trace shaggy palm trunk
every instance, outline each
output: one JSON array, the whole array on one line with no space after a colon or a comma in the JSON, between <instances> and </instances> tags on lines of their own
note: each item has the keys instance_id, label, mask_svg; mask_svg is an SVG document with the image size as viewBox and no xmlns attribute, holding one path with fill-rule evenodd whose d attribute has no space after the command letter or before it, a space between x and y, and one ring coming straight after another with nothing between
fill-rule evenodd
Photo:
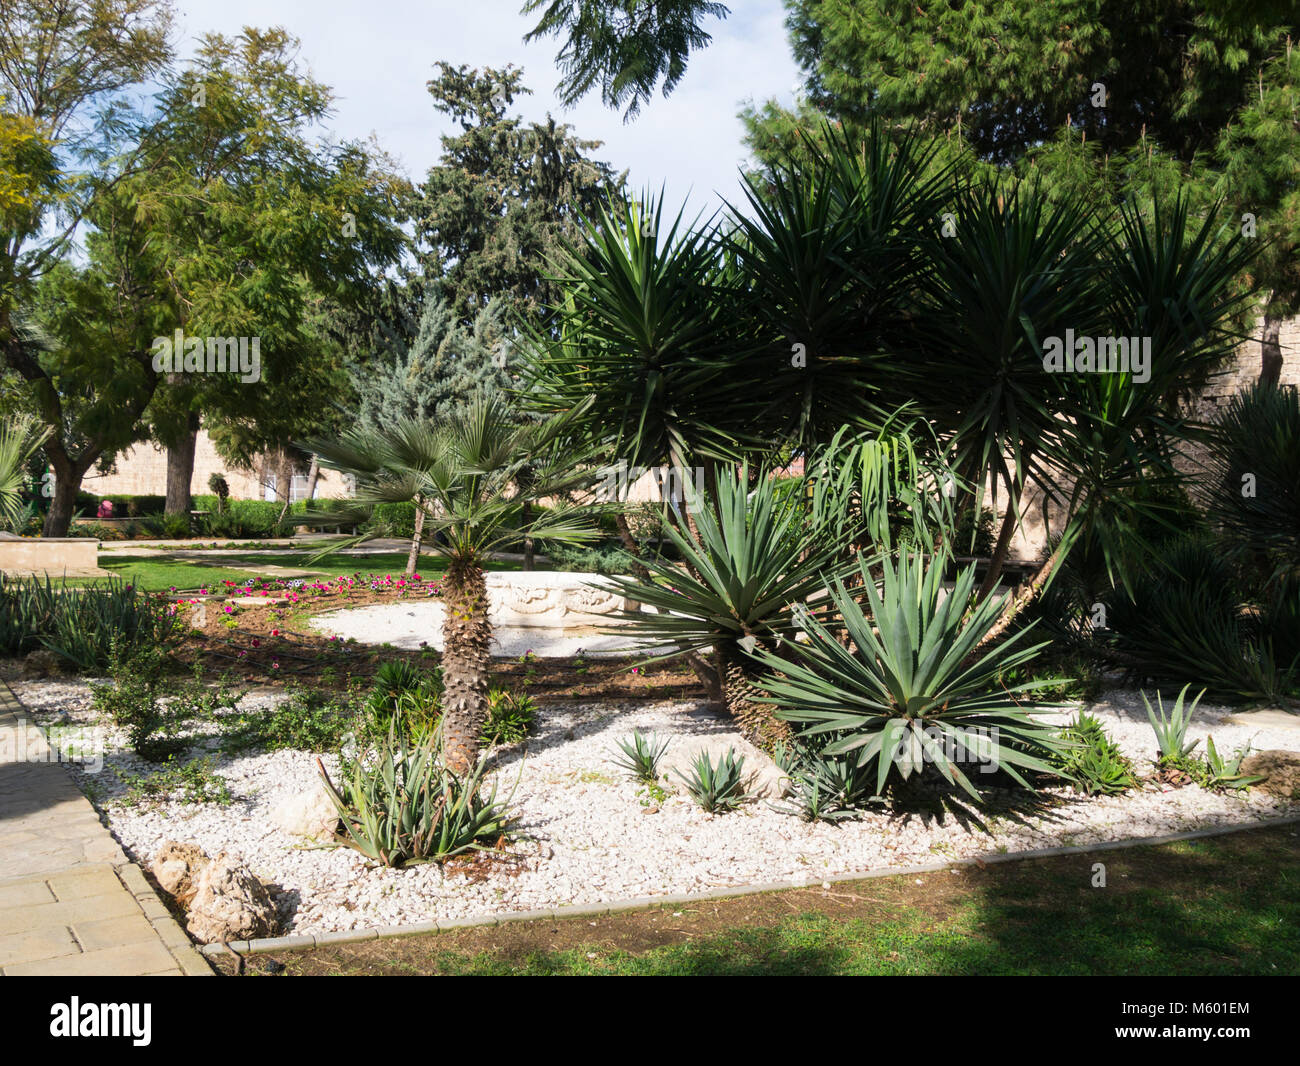
<instances>
[{"instance_id":1,"label":"shaggy palm trunk","mask_svg":"<svg viewBox=\"0 0 1300 1066\"><path fill-rule=\"evenodd\" d=\"M445 765L454 773L465 774L477 763L481 734L486 719L489 657L492 632L489 618L485 576L481 567L471 559L451 557L442 582L444 611L444 649L442 661L444 686L442 723Z\"/></svg>"},{"instance_id":2,"label":"shaggy palm trunk","mask_svg":"<svg viewBox=\"0 0 1300 1066\"><path fill-rule=\"evenodd\" d=\"M753 682L758 669L739 649L719 647L715 651L718 673L721 680L722 698L728 714L734 720L745 739L760 749L770 753L778 742L789 742L792 735L790 724L778 718L773 705L757 702L756 697L762 694Z\"/></svg>"}]
</instances>

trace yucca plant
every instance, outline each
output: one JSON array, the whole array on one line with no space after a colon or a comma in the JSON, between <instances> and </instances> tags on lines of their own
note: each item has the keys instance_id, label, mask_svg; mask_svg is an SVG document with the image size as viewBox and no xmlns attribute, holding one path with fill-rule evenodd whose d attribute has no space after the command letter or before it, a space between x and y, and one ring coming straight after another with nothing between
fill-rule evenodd
<instances>
[{"instance_id":1,"label":"yucca plant","mask_svg":"<svg viewBox=\"0 0 1300 1066\"><path fill-rule=\"evenodd\" d=\"M800 727L799 739L824 746L827 755L853 755L859 767L874 766L877 795L896 779L906 780L930 763L949 782L980 798L960 762L979 762L984 772L999 769L1024 787L1032 787L1020 771L1052 773L1049 759L1060 747L1057 731L1033 720L1020 706L1020 697L1057 683L1053 678L1026 682L1003 689L998 675L1033 660L1043 645L1024 647L1022 632L966 662L997 619L1005 599L986 599L968 610L974 591L974 565L960 571L951 592L943 587L946 559L903 552L896 561L886 557L881 564L880 583L865 565L861 567L862 590L851 590L838 578L831 585L831 600L846 629L851 646L843 646L832 631L816 619L806 621L809 644L789 643L790 660L760 649L755 653L771 674L760 683L780 717Z\"/></svg>"},{"instance_id":2,"label":"yucca plant","mask_svg":"<svg viewBox=\"0 0 1300 1066\"><path fill-rule=\"evenodd\" d=\"M29 460L49 437L52 431L48 426L38 426L34 419L24 416L0 422L0 527L20 532L19 523L23 515L22 492L27 479L26 467Z\"/></svg>"},{"instance_id":3,"label":"yucca plant","mask_svg":"<svg viewBox=\"0 0 1300 1066\"><path fill-rule=\"evenodd\" d=\"M498 802L495 785L486 797L481 795L486 761L481 759L468 775L457 775L446 768L436 730L413 743L393 730L365 756L355 761L338 789L318 758L320 776L343 822L343 842L374 860L393 867L432 861L437 863L495 842L505 833L509 820L507 802Z\"/></svg>"},{"instance_id":4,"label":"yucca plant","mask_svg":"<svg viewBox=\"0 0 1300 1066\"><path fill-rule=\"evenodd\" d=\"M644 561L651 575L648 580L616 576L610 579L627 597L653 610L625 612L626 628L651 641L672 644L680 653L713 650L725 707L747 739L765 749L788 736L788 725L774 717L770 708L755 700L754 682L760 672L751 654L759 647L775 648L780 640L793 639L804 602L823 592L827 575L848 570L841 556L843 542L832 524L809 522L802 502L797 495L781 494L774 479L762 473L751 487L748 468L719 473L713 497L707 498L688 483L685 490L696 529L665 528L665 534L685 564L685 569L662 557Z\"/></svg>"},{"instance_id":5,"label":"yucca plant","mask_svg":"<svg viewBox=\"0 0 1300 1066\"><path fill-rule=\"evenodd\" d=\"M1197 746L1200 740L1187 741L1186 736L1192 715L1204 694L1204 689L1185 707L1184 700L1190 685L1185 685L1178 695L1171 709L1166 713L1161 694L1157 691L1158 714L1152 707L1145 692L1141 692L1148 719L1156 736L1159 752L1157 766L1180 769Z\"/></svg>"},{"instance_id":6,"label":"yucca plant","mask_svg":"<svg viewBox=\"0 0 1300 1066\"><path fill-rule=\"evenodd\" d=\"M744 801L744 757L737 755L733 749L729 749L714 762L705 751L700 752L691 763L687 774L678 773L689 795L701 808L710 813L724 812L735 809Z\"/></svg>"},{"instance_id":7,"label":"yucca plant","mask_svg":"<svg viewBox=\"0 0 1300 1066\"><path fill-rule=\"evenodd\" d=\"M635 779L647 784L655 784L658 780L658 766L671 742L670 738L660 739L654 735L635 731L629 737L616 741L622 754L614 759L616 765L625 770Z\"/></svg>"}]
</instances>

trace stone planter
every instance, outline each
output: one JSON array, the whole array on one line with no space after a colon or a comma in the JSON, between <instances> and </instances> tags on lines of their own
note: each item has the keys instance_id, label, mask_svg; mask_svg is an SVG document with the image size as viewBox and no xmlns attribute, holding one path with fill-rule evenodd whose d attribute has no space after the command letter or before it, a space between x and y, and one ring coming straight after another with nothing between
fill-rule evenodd
<instances>
[{"instance_id":1,"label":"stone planter","mask_svg":"<svg viewBox=\"0 0 1300 1066\"><path fill-rule=\"evenodd\" d=\"M554 571L506 572L488 572L486 577L491 619L494 625L516 627L574 628L606 624L614 620L611 616L627 607L629 601L617 592L609 579L599 575Z\"/></svg>"},{"instance_id":2,"label":"stone planter","mask_svg":"<svg viewBox=\"0 0 1300 1066\"><path fill-rule=\"evenodd\" d=\"M0 572L11 574L47 573L52 576L96 575L101 572L97 565L98 540L94 538L26 538L0 532Z\"/></svg>"}]
</instances>

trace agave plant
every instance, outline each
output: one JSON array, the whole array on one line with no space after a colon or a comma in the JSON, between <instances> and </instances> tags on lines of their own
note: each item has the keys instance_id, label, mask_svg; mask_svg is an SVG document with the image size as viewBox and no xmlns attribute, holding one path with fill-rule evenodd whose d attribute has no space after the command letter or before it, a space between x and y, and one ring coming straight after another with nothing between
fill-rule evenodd
<instances>
[{"instance_id":1,"label":"agave plant","mask_svg":"<svg viewBox=\"0 0 1300 1066\"><path fill-rule=\"evenodd\" d=\"M621 753L614 760L619 767L625 770L635 779L648 784L652 784L658 782L658 768L661 760L671 743L670 737L661 740L653 734L647 734L637 731L628 737L617 742Z\"/></svg>"},{"instance_id":2,"label":"agave plant","mask_svg":"<svg viewBox=\"0 0 1300 1066\"><path fill-rule=\"evenodd\" d=\"M799 739L824 746L826 755L853 755L859 767L875 766L875 792L880 795L895 777L906 780L930 762L945 779L979 798L961 763L980 762L982 771L1000 769L1023 786L1031 787L1020 771L1052 773L1048 760L1061 746L1056 731L1033 720L1021 707L1018 697L1056 683L1053 678L1026 682L1004 689L998 675L1032 661L1043 645L1022 647L1023 632L968 661L980 641L997 620L1005 599L987 599L968 610L974 590L974 565L961 570L951 591L943 589L945 560L903 552L896 561L883 559L879 584L866 565L861 566L862 591L850 591L840 579L832 583L831 600L847 631L850 647L843 646L832 631L816 619L807 620L808 644L789 644L793 662L761 649L755 655L772 673L760 683L780 717L801 727Z\"/></svg>"},{"instance_id":3,"label":"agave plant","mask_svg":"<svg viewBox=\"0 0 1300 1066\"><path fill-rule=\"evenodd\" d=\"M1112 795L1121 794L1136 786L1137 780L1131 765L1112 738L1106 734L1100 722L1095 716L1080 711L1075 721L1062 732L1063 747L1057 763L1063 776L1068 779L1076 790L1087 795Z\"/></svg>"},{"instance_id":4,"label":"agave plant","mask_svg":"<svg viewBox=\"0 0 1300 1066\"><path fill-rule=\"evenodd\" d=\"M413 501L426 514L425 526L438 535L429 546L449 559L442 585L444 610L443 699L444 754L455 771L468 774L476 761L489 704L487 672L492 637L484 568L489 553L515 543L521 534L578 544L598 537L598 531L579 514L579 508L559 502L544 509L532 509L531 503L588 485L594 476L584 465L590 453L571 444L574 424L591 401L541 423L519 423L499 396L478 397L470 407L437 424L410 419L382 429L356 428L335 441L318 439L303 446L319 455L322 465L351 474L357 479L356 499L363 504ZM323 555L364 538L334 543Z\"/></svg>"},{"instance_id":5,"label":"agave plant","mask_svg":"<svg viewBox=\"0 0 1300 1066\"><path fill-rule=\"evenodd\" d=\"M440 862L500 839L509 822L507 803L498 801L495 786L485 798L481 793L486 762L481 759L468 775L457 775L446 768L436 732L413 744L394 730L366 758L358 759L337 789L318 758L318 767L323 783L342 820L344 841L367 857L392 867L431 861Z\"/></svg>"},{"instance_id":6,"label":"agave plant","mask_svg":"<svg viewBox=\"0 0 1300 1066\"><path fill-rule=\"evenodd\" d=\"M744 757L737 755L733 749L729 749L715 761L710 759L707 751L700 752L692 762L687 774L678 773L689 795L701 808L710 813L733 810L744 801Z\"/></svg>"}]
</instances>

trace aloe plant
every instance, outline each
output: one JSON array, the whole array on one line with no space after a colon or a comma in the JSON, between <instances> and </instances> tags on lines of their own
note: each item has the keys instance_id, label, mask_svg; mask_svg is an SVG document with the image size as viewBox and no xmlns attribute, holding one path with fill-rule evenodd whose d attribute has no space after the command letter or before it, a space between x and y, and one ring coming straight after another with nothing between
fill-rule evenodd
<instances>
[{"instance_id":1,"label":"aloe plant","mask_svg":"<svg viewBox=\"0 0 1300 1066\"><path fill-rule=\"evenodd\" d=\"M1265 779L1263 776L1246 775L1241 772L1241 766L1251 749L1249 744L1228 756L1219 753L1211 736L1207 736L1205 758L1205 787L1210 789L1242 790Z\"/></svg>"},{"instance_id":2,"label":"aloe plant","mask_svg":"<svg viewBox=\"0 0 1300 1066\"><path fill-rule=\"evenodd\" d=\"M338 789L318 758L318 766L323 782L343 822L343 841L368 857L391 867L434 861L441 862L496 840L506 831L509 819L507 803L498 801L495 785L487 797L481 796L486 760L481 758L468 775L458 775L444 768L438 733L434 731L413 744L394 730L367 757L356 761Z\"/></svg>"},{"instance_id":3,"label":"aloe plant","mask_svg":"<svg viewBox=\"0 0 1300 1066\"><path fill-rule=\"evenodd\" d=\"M1175 766L1187 759L1198 745L1200 740L1187 741L1186 736L1192 715L1205 693L1204 688L1191 703L1184 708L1184 701L1189 685L1184 685L1168 714L1165 710L1161 694L1157 691L1158 714L1152 707L1145 692L1141 693L1148 719L1155 733L1159 749L1158 766Z\"/></svg>"}]
</instances>

